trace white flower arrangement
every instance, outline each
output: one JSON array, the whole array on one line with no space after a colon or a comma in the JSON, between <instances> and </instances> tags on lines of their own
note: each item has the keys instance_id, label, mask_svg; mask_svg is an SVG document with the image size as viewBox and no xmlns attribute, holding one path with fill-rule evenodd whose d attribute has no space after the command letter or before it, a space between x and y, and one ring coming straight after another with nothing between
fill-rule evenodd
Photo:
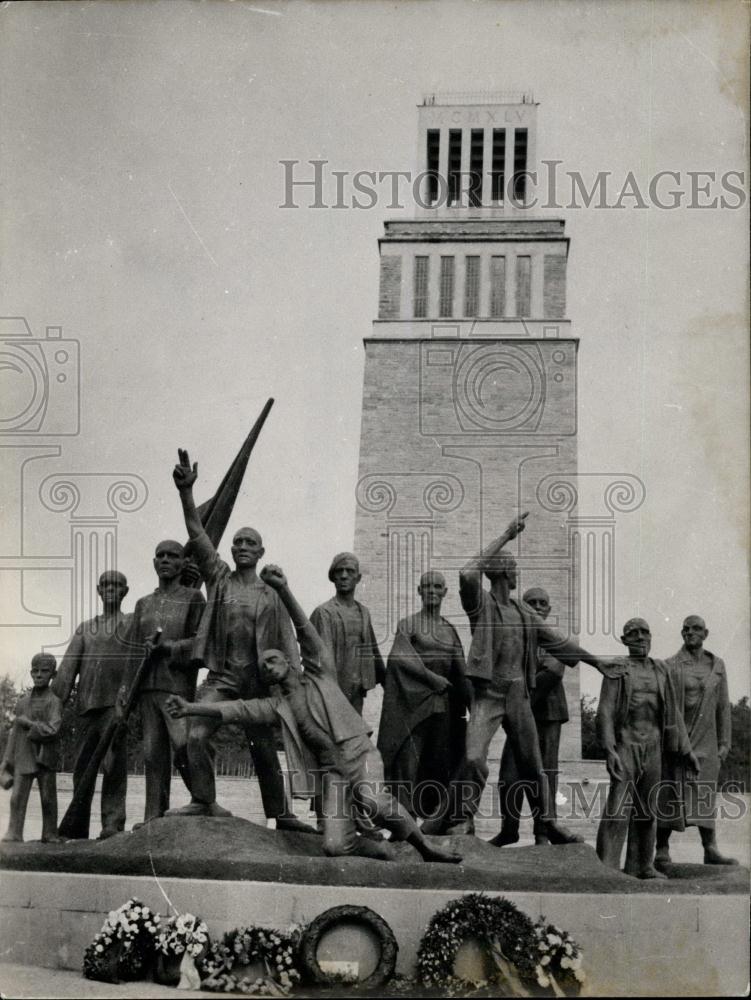
<instances>
[{"instance_id":1,"label":"white flower arrangement","mask_svg":"<svg viewBox=\"0 0 751 1000\"><path fill-rule=\"evenodd\" d=\"M153 957L160 917L136 898L132 898L116 910L110 911L101 930L95 936L84 955L84 977L91 979L114 982L124 979L137 979Z\"/></svg>"},{"instance_id":2,"label":"white flower arrangement","mask_svg":"<svg viewBox=\"0 0 751 1000\"><path fill-rule=\"evenodd\" d=\"M206 923L190 913L174 915L162 922L156 941L156 950L166 956L179 956L186 952L193 960L198 958L206 951L209 941L209 933Z\"/></svg>"},{"instance_id":3,"label":"white flower arrangement","mask_svg":"<svg viewBox=\"0 0 751 1000\"><path fill-rule=\"evenodd\" d=\"M586 979L583 967L583 953L578 945L567 932L546 923L543 917L536 925L537 945L539 960L535 970L538 984L543 987L552 986L555 978L556 985L571 990L580 987Z\"/></svg>"},{"instance_id":4,"label":"white flower arrangement","mask_svg":"<svg viewBox=\"0 0 751 1000\"><path fill-rule=\"evenodd\" d=\"M258 926L249 926L236 929L225 935L221 944L214 945L209 956L203 962L203 967L210 971L209 978L204 980L202 988L218 992L237 992L254 995L285 996L302 980L298 964L299 927L293 926L286 932ZM266 974L252 980L247 976L241 976L232 970L260 962ZM224 968L218 968L220 956L224 956Z\"/></svg>"}]
</instances>

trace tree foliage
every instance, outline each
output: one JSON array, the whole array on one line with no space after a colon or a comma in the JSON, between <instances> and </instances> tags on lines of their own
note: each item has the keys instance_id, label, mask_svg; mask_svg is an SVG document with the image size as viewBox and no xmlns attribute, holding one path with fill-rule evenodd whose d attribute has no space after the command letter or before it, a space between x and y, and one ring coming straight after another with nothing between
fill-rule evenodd
<instances>
[{"instance_id":1,"label":"tree foliage","mask_svg":"<svg viewBox=\"0 0 751 1000\"><path fill-rule=\"evenodd\" d=\"M736 704L731 707L732 729L732 743L730 751L720 770L719 783L721 787L728 783L732 783L743 791L751 791L751 708L748 697L744 696Z\"/></svg>"},{"instance_id":2,"label":"tree foliage","mask_svg":"<svg viewBox=\"0 0 751 1000\"><path fill-rule=\"evenodd\" d=\"M597 707L597 699L593 696L582 695L580 700L581 714L582 759L605 759L605 754L597 740L595 724Z\"/></svg>"}]
</instances>

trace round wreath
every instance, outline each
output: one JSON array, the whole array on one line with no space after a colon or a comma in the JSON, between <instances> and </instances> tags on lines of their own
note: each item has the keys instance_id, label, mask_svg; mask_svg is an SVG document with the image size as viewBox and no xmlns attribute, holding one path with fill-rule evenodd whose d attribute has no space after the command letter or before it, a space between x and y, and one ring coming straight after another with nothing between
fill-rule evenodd
<instances>
[{"instance_id":1,"label":"round wreath","mask_svg":"<svg viewBox=\"0 0 751 1000\"><path fill-rule=\"evenodd\" d=\"M300 934L295 928L286 932L259 926L249 926L236 929L225 934L222 941L212 944L207 954L198 964L202 974L208 976L202 983L202 987L214 991L277 995L289 992L301 979L298 954ZM262 964L266 974L254 980L232 972L239 966L247 966L256 963Z\"/></svg>"},{"instance_id":2,"label":"round wreath","mask_svg":"<svg viewBox=\"0 0 751 1000\"><path fill-rule=\"evenodd\" d=\"M132 898L116 910L110 912L101 930L95 937L84 953L83 968L84 976L89 979L113 983L121 981L133 981L144 978L154 959L160 917L136 898Z\"/></svg>"},{"instance_id":3,"label":"round wreath","mask_svg":"<svg viewBox=\"0 0 751 1000\"><path fill-rule=\"evenodd\" d=\"M317 949L322 936L334 926L346 923L358 923L366 925L378 938L380 945L380 957L377 967L366 979L358 981L358 989L379 986L393 976L397 960L398 944L391 928L377 913L367 907L350 905L343 905L329 909L314 919L303 931L300 946L300 954L302 965L309 978L316 984L332 984L337 982L338 978L335 974L324 972L319 965L317 957Z\"/></svg>"},{"instance_id":4,"label":"round wreath","mask_svg":"<svg viewBox=\"0 0 751 1000\"><path fill-rule=\"evenodd\" d=\"M469 894L447 904L432 917L418 949L418 976L423 985L443 987L462 984L453 971L459 947L467 940L475 940L485 945L496 967L495 983L501 990L501 995L524 996L543 991L555 994L578 995L584 977L581 951L568 933L542 920L535 923L507 899L486 897L482 894Z\"/></svg>"}]
</instances>

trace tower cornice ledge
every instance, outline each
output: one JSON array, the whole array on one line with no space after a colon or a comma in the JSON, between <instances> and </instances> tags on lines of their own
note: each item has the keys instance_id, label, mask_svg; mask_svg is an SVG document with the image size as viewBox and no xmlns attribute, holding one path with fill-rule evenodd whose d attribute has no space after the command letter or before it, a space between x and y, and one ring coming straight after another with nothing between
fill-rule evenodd
<instances>
[{"instance_id":1,"label":"tower cornice ledge","mask_svg":"<svg viewBox=\"0 0 751 1000\"><path fill-rule=\"evenodd\" d=\"M564 220L490 219L443 219L393 220L384 221L384 235L380 242L412 240L432 240L445 238L458 239L464 237L472 239L520 239L567 240Z\"/></svg>"}]
</instances>

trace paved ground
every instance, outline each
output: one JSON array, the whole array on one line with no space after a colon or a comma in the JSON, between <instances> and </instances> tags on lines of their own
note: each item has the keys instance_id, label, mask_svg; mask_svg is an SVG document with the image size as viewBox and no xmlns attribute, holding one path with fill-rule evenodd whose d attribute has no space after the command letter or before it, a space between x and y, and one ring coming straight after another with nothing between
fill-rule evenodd
<instances>
[{"instance_id":1,"label":"paved ground","mask_svg":"<svg viewBox=\"0 0 751 1000\"><path fill-rule=\"evenodd\" d=\"M606 784L596 781L574 788L564 779L561 784L562 794L558 809L561 820L593 846L602 806L607 788ZM751 796L719 797L718 839L722 850L749 867L751 861ZM218 778L218 800L237 816L261 824L265 823L257 781L240 778ZM671 840L671 853L676 862L701 863L702 855L697 829L690 829L682 834L674 834ZM144 776L129 776L127 803L128 828L143 816L144 802ZM487 840L499 829L499 820L493 817L493 789L489 786L483 799L481 815L477 822L477 835ZM41 833L41 816L38 793L33 789L29 804L25 832L25 840L39 839ZM58 781L59 812L61 817L71 798L72 783L70 774L60 774ZM173 780L172 804L179 807L189 800L180 778ZM8 817L9 794L0 791L0 829L6 829ZM520 846L527 846L533 842L530 818L522 821ZM92 816L91 836L96 838L101 828L96 808ZM295 802L295 810L300 817L312 819L304 802Z\"/></svg>"},{"instance_id":2,"label":"paved ground","mask_svg":"<svg viewBox=\"0 0 751 1000\"><path fill-rule=\"evenodd\" d=\"M153 998L200 997L218 997L217 993L186 991L176 992L174 988L151 983L141 982L113 985L84 980L79 972L47 969L11 964L0 964L0 996L9 1000L30 1000L34 998L54 998L58 1000L78 999L83 996L90 998Z\"/></svg>"}]
</instances>

